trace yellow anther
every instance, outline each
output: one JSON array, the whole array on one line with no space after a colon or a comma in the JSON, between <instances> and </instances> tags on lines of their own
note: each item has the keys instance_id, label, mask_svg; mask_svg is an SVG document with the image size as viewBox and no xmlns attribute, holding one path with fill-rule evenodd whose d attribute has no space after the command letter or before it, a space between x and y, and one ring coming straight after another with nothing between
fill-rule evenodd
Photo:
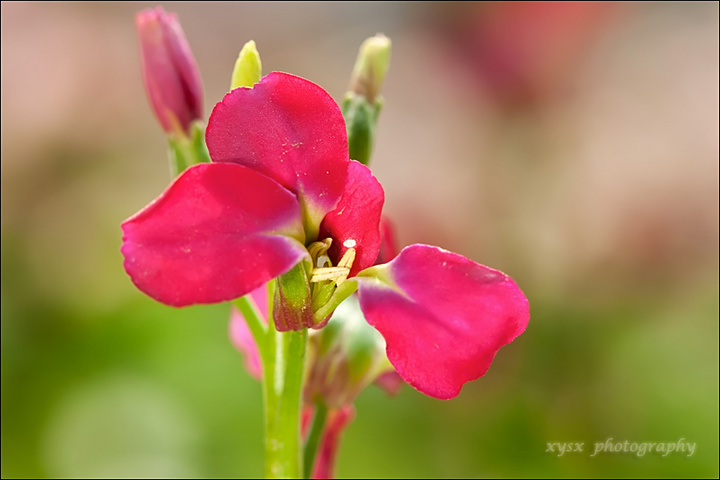
<instances>
[{"instance_id":1,"label":"yellow anther","mask_svg":"<svg viewBox=\"0 0 720 480\"><path fill-rule=\"evenodd\" d=\"M356 253L355 248L349 248L338 263L338 267L342 267L350 269L355 259Z\"/></svg>"}]
</instances>

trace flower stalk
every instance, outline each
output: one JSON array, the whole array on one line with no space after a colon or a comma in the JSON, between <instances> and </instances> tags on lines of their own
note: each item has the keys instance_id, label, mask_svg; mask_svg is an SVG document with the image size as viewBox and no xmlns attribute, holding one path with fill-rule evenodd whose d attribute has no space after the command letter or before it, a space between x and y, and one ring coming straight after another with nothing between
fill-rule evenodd
<instances>
[{"instance_id":1,"label":"flower stalk","mask_svg":"<svg viewBox=\"0 0 720 480\"><path fill-rule=\"evenodd\" d=\"M263 367L263 382L265 445L265 478L302 478L303 470L302 445L300 430L300 420L303 374L308 335L307 328L297 331L277 332L274 322L270 321L267 328L264 345L260 350ZM272 301L268 306L272 310Z\"/></svg>"},{"instance_id":2,"label":"flower stalk","mask_svg":"<svg viewBox=\"0 0 720 480\"><path fill-rule=\"evenodd\" d=\"M204 138L205 132L205 128L202 121L194 121L190 127L189 137L183 134L175 135L168 135L168 141L169 149L168 154L170 162L171 178L174 178L191 166L200 163L207 163L211 161Z\"/></svg>"},{"instance_id":3,"label":"flower stalk","mask_svg":"<svg viewBox=\"0 0 720 480\"><path fill-rule=\"evenodd\" d=\"M277 330L273 321L268 322L266 327L261 314L248 295L235 300L233 304L240 310L257 345L262 367L262 380L264 423L265 478L303 478L303 462L301 432L301 397L303 385L304 368L308 339L308 329L283 332ZM273 300L277 286L274 281L268 283L268 316L272 317Z\"/></svg>"}]
</instances>

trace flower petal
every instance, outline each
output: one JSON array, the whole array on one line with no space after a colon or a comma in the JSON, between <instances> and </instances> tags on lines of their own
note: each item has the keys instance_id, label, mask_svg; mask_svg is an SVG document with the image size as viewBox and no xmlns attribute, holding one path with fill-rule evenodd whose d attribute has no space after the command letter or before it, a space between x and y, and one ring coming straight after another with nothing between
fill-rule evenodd
<instances>
[{"instance_id":1,"label":"flower petal","mask_svg":"<svg viewBox=\"0 0 720 480\"><path fill-rule=\"evenodd\" d=\"M231 164L199 164L188 169L174 181L162 195L138 213L123 223L124 243L121 250L125 258L124 267L138 288L153 298L168 305L183 306L200 303L214 303L238 298L293 267L307 252L302 244L303 238L299 207L295 196L271 179L249 168Z\"/></svg>"},{"instance_id":2,"label":"flower petal","mask_svg":"<svg viewBox=\"0 0 720 480\"><path fill-rule=\"evenodd\" d=\"M243 356L245 368L251 376L257 380L262 380L262 364L258 348L254 338L245 318L238 308L233 305L231 308L229 331L230 340L233 345ZM253 290L248 294L258 311L262 322L267 325L269 305L268 284L264 284Z\"/></svg>"},{"instance_id":3,"label":"flower petal","mask_svg":"<svg viewBox=\"0 0 720 480\"><path fill-rule=\"evenodd\" d=\"M377 378L374 382L375 385L384 390L387 395L391 396L395 396L399 394L404 382L396 371L387 371L377 377Z\"/></svg>"},{"instance_id":4,"label":"flower petal","mask_svg":"<svg viewBox=\"0 0 720 480\"><path fill-rule=\"evenodd\" d=\"M476 379L485 374L498 350L523 332L529 320L529 308L527 299L511 278L500 272L474 262L460 255L427 245L413 245L405 248L391 263L370 268L357 277L360 305L368 322L381 332L387 343L388 358L403 379L419 391L439 399L448 399L456 396L464 383Z\"/></svg>"},{"instance_id":5,"label":"flower petal","mask_svg":"<svg viewBox=\"0 0 720 480\"><path fill-rule=\"evenodd\" d=\"M262 376L262 365L258 348L254 338L242 313L233 305L231 308L229 331L230 340L233 345L243 356L245 368L250 375L257 380L261 380ZM267 291L264 284L260 289L264 289L267 298Z\"/></svg>"},{"instance_id":6,"label":"flower petal","mask_svg":"<svg viewBox=\"0 0 720 480\"><path fill-rule=\"evenodd\" d=\"M257 307L262 319L267 325L268 319L269 305L268 284L263 284L263 285L251 291L249 294L256 307Z\"/></svg>"},{"instance_id":7,"label":"flower petal","mask_svg":"<svg viewBox=\"0 0 720 480\"><path fill-rule=\"evenodd\" d=\"M339 108L332 98L320 87L305 79L285 73L272 72L251 88L242 87L231 91L213 110L208 123L206 138L211 158L216 162L231 162L247 166L265 174L299 196L304 213L317 234L317 228L327 212L335 207L344 190L348 159L348 145L345 123Z\"/></svg>"},{"instance_id":8,"label":"flower petal","mask_svg":"<svg viewBox=\"0 0 720 480\"><path fill-rule=\"evenodd\" d=\"M326 215L321 225L319 238L333 237L333 241L327 253L335 266L349 248L355 248L356 256L350 272L351 277L373 264L378 255L381 243L380 224L382 208L384 201L384 192L381 185L373 175L368 167L356 161L351 161L348 166L348 174L344 193L336 208Z\"/></svg>"}]
</instances>

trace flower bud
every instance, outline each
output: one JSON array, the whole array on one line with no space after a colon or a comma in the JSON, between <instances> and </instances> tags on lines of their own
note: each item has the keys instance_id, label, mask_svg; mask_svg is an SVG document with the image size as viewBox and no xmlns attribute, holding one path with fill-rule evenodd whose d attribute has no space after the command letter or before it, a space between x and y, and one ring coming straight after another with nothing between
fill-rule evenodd
<instances>
[{"instance_id":1,"label":"flower bud","mask_svg":"<svg viewBox=\"0 0 720 480\"><path fill-rule=\"evenodd\" d=\"M260 81L262 74L262 66L259 54L254 41L250 40L244 45L239 54L233 70L231 84L231 90L242 86L247 87L251 87L256 83Z\"/></svg>"},{"instance_id":2,"label":"flower bud","mask_svg":"<svg viewBox=\"0 0 720 480\"><path fill-rule=\"evenodd\" d=\"M337 408L351 403L364 388L388 371L394 371L385 354L385 342L382 336L365 321L356 296L352 295L339 305L328 323L323 329L310 331L308 351L308 367L304 393L305 403L312 404L319 400L330 408Z\"/></svg>"},{"instance_id":3,"label":"flower bud","mask_svg":"<svg viewBox=\"0 0 720 480\"><path fill-rule=\"evenodd\" d=\"M391 43L389 39L381 34L366 39L361 46L351 77L350 88L343 100L341 109L346 123L350 158L368 165L374 141L377 119L383 103L379 93L389 66L390 49Z\"/></svg>"},{"instance_id":4,"label":"flower bud","mask_svg":"<svg viewBox=\"0 0 720 480\"><path fill-rule=\"evenodd\" d=\"M194 58L175 14L165 12L160 6L154 9L144 10L136 14L135 21L139 37L143 80L148 97L154 112L164 131L169 134L181 134L187 137L190 133L193 121L202 119L203 104L201 78Z\"/></svg>"},{"instance_id":5,"label":"flower bud","mask_svg":"<svg viewBox=\"0 0 720 480\"><path fill-rule=\"evenodd\" d=\"M377 118L382 104L379 98L375 104L370 104L366 98L353 92L348 92L343 100L341 109L346 123L348 141L349 157L365 165L368 165L370 158L374 141Z\"/></svg>"},{"instance_id":6,"label":"flower bud","mask_svg":"<svg viewBox=\"0 0 720 480\"><path fill-rule=\"evenodd\" d=\"M389 67L391 40L382 34L378 34L373 37L366 39L361 46L353 71L350 84L350 90L365 97L370 104L374 104L375 100L379 93L385 76Z\"/></svg>"}]
</instances>

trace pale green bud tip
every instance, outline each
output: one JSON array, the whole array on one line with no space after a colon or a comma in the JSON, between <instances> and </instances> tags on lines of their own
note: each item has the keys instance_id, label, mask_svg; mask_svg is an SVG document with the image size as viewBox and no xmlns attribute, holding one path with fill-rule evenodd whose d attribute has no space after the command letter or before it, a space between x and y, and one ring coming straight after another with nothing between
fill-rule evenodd
<instances>
[{"instance_id":1,"label":"pale green bud tip","mask_svg":"<svg viewBox=\"0 0 720 480\"><path fill-rule=\"evenodd\" d=\"M237 58L232 75L231 86L231 90L240 87L251 87L256 83L260 81L262 73L262 67L260 57L254 41L250 40L244 45Z\"/></svg>"},{"instance_id":2,"label":"pale green bud tip","mask_svg":"<svg viewBox=\"0 0 720 480\"><path fill-rule=\"evenodd\" d=\"M350 90L367 98L370 103L374 103L375 99L379 94L385 76L389 67L390 57L391 43L390 39L382 34L378 34L365 40L361 46L353 71L350 86Z\"/></svg>"}]
</instances>

